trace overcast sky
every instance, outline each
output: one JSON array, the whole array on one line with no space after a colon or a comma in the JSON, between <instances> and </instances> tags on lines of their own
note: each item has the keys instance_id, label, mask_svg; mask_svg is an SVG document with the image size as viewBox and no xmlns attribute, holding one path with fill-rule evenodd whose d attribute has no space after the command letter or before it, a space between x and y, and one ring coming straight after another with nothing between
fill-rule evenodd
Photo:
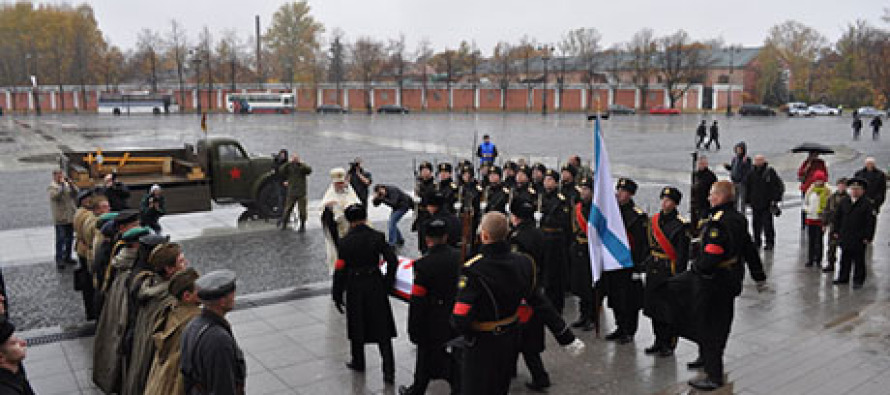
<instances>
[{"instance_id":1,"label":"overcast sky","mask_svg":"<svg viewBox=\"0 0 890 395\"><path fill-rule=\"evenodd\" d=\"M474 40L486 55L500 39L515 42L525 34L543 43L556 43L566 30L582 27L594 27L602 33L604 46L627 41L639 28L650 27L660 36L684 28L695 39L722 38L727 44L760 45L771 26L792 19L814 27L831 40L835 41L847 24L857 19L865 19L875 24L884 24L879 17L890 4L884 0L827 1L823 0L684 0L678 1L601 0L309 0L313 16L328 29L338 27L345 31L349 39L364 35L382 39L404 33L412 51L421 38L428 38L436 49L455 46L462 40ZM174 18L183 23L192 39L205 24L217 34L224 29L235 29L243 39L253 35L254 15L259 15L264 30L281 1L259 0L91 0L100 27L113 43L124 48L133 48L138 30L147 27L164 32L169 29L169 21ZM49 3L66 3L56 0Z\"/></svg>"}]
</instances>

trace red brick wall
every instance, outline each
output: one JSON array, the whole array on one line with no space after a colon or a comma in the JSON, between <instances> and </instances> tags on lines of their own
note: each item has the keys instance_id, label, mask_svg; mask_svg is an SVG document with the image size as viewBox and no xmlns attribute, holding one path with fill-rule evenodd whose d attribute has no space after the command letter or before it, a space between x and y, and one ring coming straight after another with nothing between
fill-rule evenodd
<instances>
[{"instance_id":1,"label":"red brick wall","mask_svg":"<svg viewBox=\"0 0 890 395\"><path fill-rule=\"evenodd\" d=\"M317 101L317 90L313 88L307 87L298 89L296 93L297 95L297 108L301 110L311 110L315 109Z\"/></svg>"},{"instance_id":2,"label":"red brick wall","mask_svg":"<svg viewBox=\"0 0 890 395\"><path fill-rule=\"evenodd\" d=\"M405 89L403 92L402 101L402 105L408 108L413 111L422 111L422 89Z\"/></svg>"},{"instance_id":3,"label":"red brick wall","mask_svg":"<svg viewBox=\"0 0 890 395\"><path fill-rule=\"evenodd\" d=\"M581 111L582 109L581 103L582 91L578 89L568 89L562 91L561 102L561 111Z\"/></svg>"},{"instance_id":4,"label":"red brick wall","mask_svg":"<svg viewBox=\"0 0 890 395\"><path fill-rule=\"evenodd\" d=\"M479 96L479 109L487 111L495 111L501 109L501 89L480 89Z\"/></svg>"},{"instance_id":5,"label":"red brick wall","mask_svg":"<svg viewBox=\"0 0 890 395\"><path fill-rule=\"evenodd\" d=\"M474 111L474 92L470 87L465 89L453 89L453 111Z\"/></svg>"},{"instance_id":6,"label":"red brick wall","mask_svg":"<svg viewBox=\"0 0 890 395\"><path fill-rule=\"evenodd\" d=\"M363 111L366 109L365 90L363 89L351 89L348 91L349 99L349 109L352 111Z\"/></svg>"},{"instance_id":7,"label":"red brick wall","mask_svg":"<svg viewBox=\"0 0 890 395\"><path fill-rule=\"evenodd\" d=\"M428 110L448 110L448 89L427 89L427 102Z\"/></svg>"},{"instance_id":8,"label":"red brick wall","mask_svg":"<svg viewBox=\"0 0 890 395\"><path fill-rule=\"evenodd\" d=\"M397 88L393 89L383 88L375 88L374 91L374 105L378 108L384 105L392 105L397 104L396 97L398 90Z\"/></svg>"},{"instance_id":9,"label":"red brick wall","mask_svg":"<svg viewBox=\"0 0 890 395\"><path fill-rule=\"evenodd\" d=\"M506 106L508 111L527 111L528 95L528 90L524 88L520 88L518 89L508 89L506 95Z\"/></svg>"},{"instance_id":10,"label":"red brick wall","mask_svg":"<svg viewBox=\"0 0 890 395\"><path fill-rule=\"evenodd\" d=\"M614 99L614 103L622 105L631 108L635 107L635 89L621 89L616 91Z\"/></svg>"}]
</instances>

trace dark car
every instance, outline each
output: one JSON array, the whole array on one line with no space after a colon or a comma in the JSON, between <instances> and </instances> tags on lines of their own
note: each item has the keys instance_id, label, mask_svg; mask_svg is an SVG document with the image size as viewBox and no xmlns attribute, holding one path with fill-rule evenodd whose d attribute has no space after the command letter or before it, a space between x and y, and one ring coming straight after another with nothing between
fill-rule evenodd
<instances>
[{"instance_id":1,"label":"dark car","mask_svg":"<svg viewBox=\"0 0 890 395\"><path fill-rule=\"evenodd\" d=\"M378 108L377 111L378 114L406 114L410 112L409 108L398 105L383 105Z\"/></svg>"},{"instance_id":2,"label":"dark car","mask_svg":"<svg viewBox=\"0 0 890 395\"><path fill-rule=\"evenodd\" d=\"M316 112L320 114L341 114L349 112L341 106L337 104L325 104L317 107Z\"/></svg>"},{"instance_id":3,"label":"dark car","mask_svg":"<svg viewBox=\"0 0 890 395\"><path fill-rule=\"evenodd\" d=\"M613 114L632 115L636 113L634 109L623 105L617 104L613 104L608 107L608 111Z\"/></svg>"},{"instance_id":4,"label":"dark car","mask_svg":"<svg viewBox=\"0 0 890 395\"><path fill-rule=\"evenodd\" d=\"M741 115L747 115L770 116L775 116L776 112L768 106L756 104L744 104L739 108L738 113Z\"/></svg>"}]
</instances>

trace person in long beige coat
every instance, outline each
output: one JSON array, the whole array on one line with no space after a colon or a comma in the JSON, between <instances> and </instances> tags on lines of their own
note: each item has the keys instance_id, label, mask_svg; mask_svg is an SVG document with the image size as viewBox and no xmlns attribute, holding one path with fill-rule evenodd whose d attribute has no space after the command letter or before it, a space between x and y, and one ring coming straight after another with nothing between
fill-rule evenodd
<instances>
[{"instance_id":1,"label":"person in long beige coat","mask_svg":"<svg viewBox=\"0 0 890 395\"><path fill-rule=\"evenodd\" d=\"M140 395L144 393L146 383L152 364L155 352L153 337L154 324L167 307L174 303L175 299L168 289L171 277L176 273L185 269L188 263L178 243L164 242L152 248L148 258L148 268L142 268L132 279L130 285L130 294L136 298L130 304L139 310L130 315L136 319L131 322L127 333L132 333L132 341L127 361L122 394ZM145 239L160 237L158 236L147 236L142 239L143 244L153 244Z\"/></svg>"},{"instance_id":2,"label":"person in long beige coat","mask_svg":"<svg viewBox=\"0 0 890 395\"><path fill-rule=\"evenodd\" d=\"M145 388L145 395L185 395L184 380L180 368L181 351L180 346L182 334L187 324L196 316L200 314L200 306L194 284L199 276L196 270L192 268L188 268L173 275L170 281L168 291L177 299L174 303L165 307L152 328L152 339L156 350Z\"/></svg>"}]
</instances>

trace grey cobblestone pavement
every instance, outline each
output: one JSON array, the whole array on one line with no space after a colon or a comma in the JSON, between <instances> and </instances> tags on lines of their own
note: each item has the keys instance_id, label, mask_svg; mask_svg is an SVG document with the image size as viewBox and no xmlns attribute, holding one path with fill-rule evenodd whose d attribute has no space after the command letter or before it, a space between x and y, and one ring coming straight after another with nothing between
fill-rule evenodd
<instances>
[{"instance_id":1,"label":"grey cobblestone pavement","mask_svg":"<svg viewBox=\"0 0 890 395\"><path fill-rule=\"evenodd\" d=\"M764 256L771 276L772 293L757 294L750 283L737 303L735 328L727 353L730 385L723 393L771 394L776 393L884 393L890 382L890 324L888 220L881 216L877 240L870 255L871 271L867 286L861 292L832 286L828 277L804 267L796 210L789 207L779 221L777 250ZM348 352L342 321L325 296L311 296L326 292L328 274L322 264L322 239L316 224L305 234L272 230L271 224L255 223L236 229L237 206L215 206L211 213L167 218L165 227L182 243L193 266L202 271L229 267L239 272L243 307L232 315L235 331L249 356L248 393L393 393L373 368L365 376L349 373L341 366ZM51 262L51 225L45 194L52 154L62 145L78 149L163 145L178 146L199 136L198 117L188 116L122 118L68 115L0 120L0 198L4 202L0 224L0 262L9 292L12 317L31 339L83 327L81 298L72 289L71 268L59 273ZM211 134L231 135L241 140L251 152L270 154L283 146L296 151L316 169L310 181L310 199L319 199L327 184L327 169L345 164L355 156L363 157L377 182L397 184L410 191L413 159L445 160L469 154L474 132L491 134L506 156L532 156L554 164L575 153L589 159L591 125L578 114L544 118L528 115L451 115L447 114L371 117L357 115L324 117L302 114L294 116L245 117L211 115ZM694 357L695 347L683 341L675 359L652 359L641 352L652 339L645 317L634 345L617 346L583 333L590 349L579 359L571 359L551 343L544 357L556 384L550 393L688 393L684 383L695 374L686 371L684 363ZM797 202L794 173L802 157L786 151L801 141L818 141L833 146L839 154L827 157L832 178L852 173L867 155L875 156L884 168L890 161L890 143L849 140L849 118L786 119L720 118L724 150L710 153L714 167L730 159L730 147L736 140L747 140L751 153L765 153L789 185L785 201L791 206ZM678 117L617 117L603 123L615 172L643 181L637 204L650 211L656 208L655 192L666 183L688 188L692 134L700 116L686 115ZM93 392L89 369L92 337L31 346L27 369L40 394ZM401 335L396 348L399 384L409 384L414 352L404 333L405 304L394 303ZM513 392L523 393L528 375L522 367ZM407 217L401 223L409 247L416 245ZM384 229L385 210L375 213L375 227ZM446 393L447 385L437 382L430 393ZM254 308L263 299L283 302ZM406 248L402 255L415 256L414 248ZM291 292L294 288L314 290L308 293ZM369 348L369 361L376 361L375 353Z\"/></svg>"}]
</instances>

